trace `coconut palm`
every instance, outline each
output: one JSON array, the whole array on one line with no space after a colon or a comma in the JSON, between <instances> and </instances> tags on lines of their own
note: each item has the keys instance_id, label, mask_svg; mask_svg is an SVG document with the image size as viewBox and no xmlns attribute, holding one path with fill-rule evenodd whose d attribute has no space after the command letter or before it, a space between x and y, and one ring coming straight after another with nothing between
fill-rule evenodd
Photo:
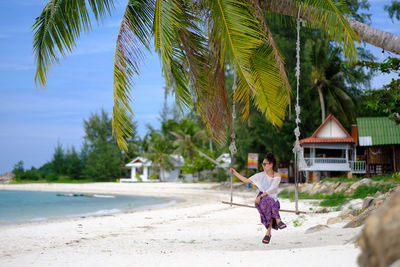
<instances>
[{"instance_id":1,"label":"coconut palm","mask_svg":"<svg viewBox=\"0 0 400 267\"><path fill-rule=\"evenodd\" d=\"M196 154L199 149L199 146L204 146L206 139L206 135L204 129L200 129L197 123L193 120L185 119L180 122L178 126L175 130L170 132L175 138L174 144L176 148L174 153L184 156L185 160L192 162Z\"/></svg>"},{"instance_id":2,"label":"coconut palm","mask_svg":"<svg viewBox=\"0 0 400 267\"><path fill-rule=\"evenodd\" d=\"M360 91L354 90L359 84L366 86L370 85L368 81L371 74L354 70L358 67L350 67L341 61L341 52L324 38L317 38L319 39L307 40L305 56L310 59L311 64L311 72L309 76L312 86L318 90L319 99L321 108L321 123L325 120L327 112L333 114L343 122L347 126L355 122L356 105L354 97Z\"/></svg>"},{"instance_id":3,"label":"coconut palm","mask_svg":"<svg viewBox=\"0 0 400 267\"><path fill-rule=\"evenodd\" d=\"M173 160L171 156L172 148L170 141L168 140L157 131L152 131L145 139L147 150L144 154L146 158L152 161L152 167L155 169L159 168L160 172L160 180L165 182L165 170L170 169L173 165Z\"/></svg>"},{"instance_id":4,"label":"coconut palm","mask_svg":"<svg viewBox=\"0 0 400 267\"><path fill-rule=\"evenodd\" d=\"M227 70L235 71L237 78L237 88L232 98L238 103L243 118L248 117L251 103L275 126L281 126L290 100L290 88L284 68L284 61L275 43L264 17L263 10L296 16L300 7L300 15L309 21L308 26L324 28L330 38L343 45L344 54L353 61L357 55L353 40L358 41L358 37L340 11L341 1L325 0L188 0L129 0L122 21L116 43L114 72L113 134L121 148L126 149L126 141L132 130L129 115L133 113L130 107L130 92L135 75L139 75L140 64L144 59L144 50L150 50L152 39L156 52L160 55L166 86L174 88L177 105L182 109L195 105L197 110L216 140L223 140L226 128L231 122L224 76ZM59 55L63 56L72 51L82 31L89 32L91 24L89 10L93 12L95 18L98 22L103 20L113 9L114 0L50 0L46 5L34 24L34 41L33 45L36 64L36 83L45 87L49 67L59 61ZM395 51L391 48L386 50Z\"/></svg>"},{"instance_id":5,"label":"coconut palm","mask_svg":"<svg viewBox=\"0 0 400 267\"><path fill-rule=\"evenodd\" d=\"M329 16L326 12L325 8L336 4L336 6L343 6L346 1L324 1L317 7L312 3L320 1L306 0L302 1L294 0L258 0L260 7L264 10L278 14L294 17L298 16L298 11L297 7L299 2L306 6L300 14L300 17L308 21L312 21L315 19L315 15L319 16L322 24L330 24L334 21L325 18ZM359 39L374 46L382 48L383 50L392 52L396 54L400 55L400 36L380 30L346 16L344 18L350 26L352 30L356 33ZM391 6L393 10L397 10L396 5L393 5L394 0ZM338 19L342 19L340 16ZM339 20L338 23L342 23Z\"/></svg>"},{"instance_id":6,"label":"coconut palm","mask_svg":"<svg viewBox=\"0 0 400 267\"><path fill-rule=\"evenodd\" d=\"M340 111L344 117L349 117L351 108L354 107L354 103L350 95L346 91L346 86L344 80L345 73L339 57L340 51L331 46L328 41L321 39L310 41L311 45L309 56L312 64L312 70L310 76L311 83L318 91L321 109L321 123L326 119L326 110L325 99L329 100L329 106L332 112L333 108Z\"/></svg>"}]
</instances>

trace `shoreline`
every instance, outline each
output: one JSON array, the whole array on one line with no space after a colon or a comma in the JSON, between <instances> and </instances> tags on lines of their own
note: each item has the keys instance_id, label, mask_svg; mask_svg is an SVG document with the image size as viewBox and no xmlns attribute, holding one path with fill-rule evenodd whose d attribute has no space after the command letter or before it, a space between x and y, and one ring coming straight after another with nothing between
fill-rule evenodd
<instances>
[{"instance_id":1,"label":"shoreline","mask_svg":"<svg viewBox=\"0 0 400 267\"><path fill-rule=\"evenodd\" d=\"M77 265L90 266L94 265L105 266L115 265L122 266L182 266L186 265L199 266L258 266L262 261L271 264L306 266L357 266L357 257L360 251L353 243L361 228L342 228L344 223L334 224L319 232L305 234L306 230L313 226L326 224L327 219L336 216L338 212L319 214L312 213L298 216L291 213L281 213L282 220L289 226L284 230L273 231L270 245L261 244L265 231L256 209L238 207L222 204L222 200L228 201L230 195L229 191L215 190L217 184L165 183L153 184L122 184L97 183L93 184L63 184L56 188L67 191L78 191L78 189L98 193L140 194L150 196L174 196L183 200L175 205L107 216L79 218L52 222L45 222L3 227L0 236L0 266L19 266L23 265L38 266L68 266ZM54 191L55 185L30 185L0 185L0 189L16 189ZM234 202L252 205L256 193L252 190L248 192L234 192ZM299 210L316 209L312 201L300 201ZM286 199L280 200L282 209L294 209L294 203Z\"/></svg>"},{"instance_id":2,"label":"shoreline","mask_svg":"<svg viewBox=\"0 0 400 267\"><path fill-rule=\"evenodd\" d=\"M186 200L178 198L162 197L158 197L164 202L158 203L141 205L137 207L131 208L122 208L117 205L111 208L102 208L99 206L98 208L91 211L85 211L73 213L57 214L38 215L35 217L15 218L11 218L3 219L0 223L0 231L3 227L14 226L21 226L25 225L34 224L58 222L66 220L72 220L82 218L99 217L103 217L121 214L127 214L142 211L158 209L161 209L176 205L181 202ZM148 196L125 195L119 194L112 194L118 196L147 197L152 198L154 197ZM41 192L54 192L52 191L39 191L21 190L17 191ZM0 189L0 191L8 191L5 189ZM18 189L8 190L9 191L16 191Z\"/></svg>"}]
</instances>

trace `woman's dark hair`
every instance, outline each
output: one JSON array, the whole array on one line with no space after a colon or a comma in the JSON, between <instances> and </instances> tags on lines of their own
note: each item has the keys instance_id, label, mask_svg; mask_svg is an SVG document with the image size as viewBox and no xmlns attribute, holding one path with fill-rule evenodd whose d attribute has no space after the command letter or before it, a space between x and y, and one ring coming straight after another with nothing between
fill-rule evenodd
<instances>
[{"instance_id":1,"label":"woman's dark hair","mask_svg":"<svg viewBox=\"0 0 400 267\"><path fill-rule=\"evenodd\" d=\"M268 162L273 164L273 169L275 169L276 164L276 160L274 154L272 152L268 152L264 159L266 159Z\"/></svg>"}]
</instances>

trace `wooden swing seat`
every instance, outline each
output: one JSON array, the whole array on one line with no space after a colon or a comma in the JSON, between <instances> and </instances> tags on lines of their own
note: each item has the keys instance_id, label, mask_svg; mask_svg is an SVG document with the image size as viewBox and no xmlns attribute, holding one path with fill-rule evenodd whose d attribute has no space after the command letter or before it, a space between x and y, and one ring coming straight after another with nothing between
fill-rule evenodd
<instances>
[{"instance_id":1,"label":"wooden swing seat","mask_svg":"<svg viewBox=\"0 0 400 267\"><path fill-rule=\"evenodd\" d=\"M227 204L236 206L252 208L255 208L255 206L248 205L244 204L235 203L231 202L233 203L226 201L222 201L223 204ZM297 212L293 210L289 210L281 209L278 211L283 212L287 212L299 214L307 214L307 212L303 211L297 211Z\"/></svg>"}]
</instances>

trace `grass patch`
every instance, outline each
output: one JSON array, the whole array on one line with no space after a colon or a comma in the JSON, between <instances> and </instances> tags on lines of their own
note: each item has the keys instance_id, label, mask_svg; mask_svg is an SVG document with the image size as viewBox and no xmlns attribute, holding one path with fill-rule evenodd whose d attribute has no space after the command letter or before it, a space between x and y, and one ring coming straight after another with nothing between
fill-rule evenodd
<instances>
[{"instance_id":1,"label":"grass patch","mask_svg":"<svg viewBox=\"0 0 400 267\"><path fill-rule=\"evenodd\" d=\"M294 227L298 227L302 225L303 224L305 220L305 216L303 215L299 215L297 219L293 220L293 225Z\"/></svg>"},{"instance_id":2,"label":"grass patch","mask_svg":"<svg viewBox=\"0 0 400 267\"><path fill-rule=\"evenodd\" d=\"M313 194L314 195L309 195L305 193L299 193L298 196L299 200L309 199L322 200L319 204L320 206L327 207L341 206L347 202L351 197L346 196L342 193L334 193L330 195L325 195L321 193ZM295 193L293 192L288 192L287 190L283 190L278 196L281 198L287 198L294 202L295 199Z\"/></svg>"},{"instance_id":3,"label":"grass patch","mask_svg":"<svg viewBox=\"0 0 400 267\"><path fill-rule=\"evenodd\" d=\"M397 185L389 184L380 184L378 185L370 186L366 185L362 185L357 188L351 197L354 199L359 198L364 198L368 196L372 196L376 194L375 193L379 191L380 192L385 193L391 189L392 188L396 186Z\"/></svg>"},{"instance_id":4,"label":"grass patch","mask_svg":"<svg viewBox=\"0 0 400 267\"><path fill-rule=\"evenodd\" d=\"M298 193L298 199L303 200L308 199L323 200L318 204L323 207L338 207L338 209L342 209L340 208L351 199L363 199L368 196L372 196L376 194L376 192L386 193L392 188L393 188L399 185L395 183L387 183L389 184L366 185L362 185L357 188L351 196L344 195L344 192L329 194L331 195L326 195L319 193L311 195L304 193ZM295 192L288 192L288 190L283 190L278 196L281 198L285 198L289 199L293 202L295 199Z\"/></svg>"},{"instance_id":5,"label":"grass patch","mask_svg":"<svg viewBox=\"0 0 400 267\"><path fill-rule=\"evenodd\" d=\"M322 182L331 182L335 183L344 182L355 182L359 181L364 178L355 177L349 178L348 178L345 176L341 176L337 177L329 177L323 178Z\"/></svg>"},{"instance_id":6,"label":"grass patch","mask_svg":"<svg viewBox=\"0 0 400 267\"><path fill-rule=\"evenodd\" d=\"M298 198L301 199L324 199L325 196L321 193L310 195L306 193L303 193L299 192L298 194ZM277 195L281 198L286 198L291 200L292 201L296 200L295 199L295 192L288 192L288 190L284 189L286 190L283 190Z\"/></svg>"},{"instance_id":7,"label":"grass patch","mask_svg":"<svg viewBox=\"0 0 400 267\"><path fill-rule=\"evenodd\" d=\"M348 198L342 193L332 193L334 194L324 196L324 198L320 203L319 205L323 207L330 207L341 206L347 202L348 200Z\"/></svg>"}]
</instances>

